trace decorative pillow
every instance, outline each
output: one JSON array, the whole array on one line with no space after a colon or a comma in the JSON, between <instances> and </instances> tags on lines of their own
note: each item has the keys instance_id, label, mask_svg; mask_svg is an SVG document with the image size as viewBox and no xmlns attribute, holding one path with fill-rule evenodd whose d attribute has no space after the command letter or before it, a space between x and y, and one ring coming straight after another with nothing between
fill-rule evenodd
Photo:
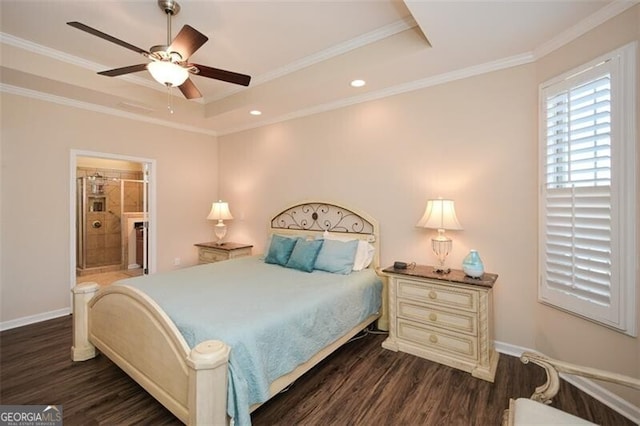
<instances>
[{"instance_id":1,"label":"decorative pillow","mask_svg":"<svg viewBox=\"0 0 640 426\"><path fill-rule=\"evenodd\" d=\"M365 269L370 265L373 260L375 252L375 247L370 243L364 240L359 240L358 247L354 264L353 271L359 271Z\"/></svg>"},{"instance_id":2,"label":"decorative pillow","mask_svg":"<svg viewBox=\"0 0 640 426\"><path fill-rule=\"evenodd\" d=\"M298 239L296 238L289 238L278 235L273 235L270 243L268 252L265 258L265 263L276 264L286 266L296 243Z\"/></svg>"},{"instance_id":3,"label":"decorative pillow","mask_svg":"<svg viewBox=\"0 0 640 426\"><path fill-rule=\"evenodd\" d=\"M343 241L328 239L324 241L316 260L314 269L347 275L352 271L358 245L357 240Z\"/></svg>"},{"instance_id":4,"label":"decorative pillow","mask_svg":"<svg viewBox=\"0 0 640 426\"><path fill-rule=\"evenodd\" d=\"M323 240L310 240L298 239L295 245L287 263L285 266L291 268L307 272L312 272L317 258L323 244Z\"/></svg>"},{"instance_id":5,"label":"decorative pillow","mask_svg":"<svg viewBox=\"0 0 640 426\"><path fill-rule=\"evenodd\" d=\"M351 237L333 234L325 230L323 236L325 240L330 239L340 241L358 241L358 245L354 262L353 271L359 271L368 267L371 263L374 257L375 249L373 245L365 240L355 239Z\"/></svg>"}]
</instances>

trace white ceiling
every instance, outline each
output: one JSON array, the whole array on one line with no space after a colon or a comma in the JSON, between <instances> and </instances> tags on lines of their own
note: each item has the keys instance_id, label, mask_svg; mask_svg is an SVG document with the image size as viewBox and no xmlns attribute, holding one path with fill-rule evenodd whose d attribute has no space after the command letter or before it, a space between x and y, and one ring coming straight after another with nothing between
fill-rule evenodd
<instances>
[{"instance_id":1,"label":"white ceiling","mask_svg":"<svg viewBox=\"0 0 640 426\"><path fill-rule=\"evenodd\" d=\"M191 78L204 96L199 100L186 101L177 89L172 90L173 115L167 111L167 89L153 81L146 71L114 78L97 75L97 71L148 62L143 56L67 25L67 21L78 21L146 50L152 46L166 43L166 17L154 0L119 1L115 0L1 0L1 72L2 90L141 119L167 125L215 134L223 134L406 91L486 71L528 62L579 35L638 2L609 0L503 1L455 1L371 0L223 1L181 0L181 12L172 19L173 37L187 23L209 37L209 41L189 58L192 62L251 75L253 80L248 88L196 76ZM355 78L367 80L366 87L354 89L348 83ZM257 108L264 113L257 117L248 113Z\"/></svg>"}]
</instances>

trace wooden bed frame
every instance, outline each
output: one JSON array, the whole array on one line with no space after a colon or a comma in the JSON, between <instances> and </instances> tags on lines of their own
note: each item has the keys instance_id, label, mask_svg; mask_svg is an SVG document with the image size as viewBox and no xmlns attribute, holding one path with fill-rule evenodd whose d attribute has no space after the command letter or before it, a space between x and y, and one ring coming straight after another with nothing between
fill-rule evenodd
<instances>
[{"instance_id":1,"label":"wooden bed frame","mask_svg":"<svg viewBox=\"0 0 640 426\"><path fill-rule=\"evenodd\" d=\"M143 292L129 286L112 286L101 288L95 283L82 283L73 288L73 343L71 354L73 361L83 361L96 357L96 348L122 369L184 423L192 425L227 425L230 420L227 414L227 372L230 347L223 342L214 340L202 342L191 350L175 325L161 308ZM376 247L375 256L370 268L378 268L379 244L377 222L368 216L331 203L317 202L306 202L291 207L274 216L270 225L270 232L279 234L318 235L325 230L347 234L351 237L367 240ZM270 396L277 394L359 332L381 316L372 315L291 372L275 380L270 387ZM386 324L384 318L379 324L382 329ZM249 409L254 410L261 404L256 404Z\"/></svg>"}]
</instances>

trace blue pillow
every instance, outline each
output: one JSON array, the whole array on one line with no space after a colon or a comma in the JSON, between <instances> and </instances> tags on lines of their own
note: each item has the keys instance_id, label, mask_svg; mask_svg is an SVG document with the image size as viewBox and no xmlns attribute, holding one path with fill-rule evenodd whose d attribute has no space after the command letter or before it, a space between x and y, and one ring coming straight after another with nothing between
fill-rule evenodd
<instances>
[{"instance_id":1,"label":"blue pillow","mask_svg":"<svg viewBox=\"0 0 640 426\"><path fill-rule=\"evenodd\" d=\"M286 265L286 267L308 272L313 271L316 260L323 244L323 240L308 240L298 239L294 247L290 257Z\"/></svg>"},{"instance_id":2,"label":"blue pillow","mask_svg":"<svg viewBox=\"0 0 640 426\"><path fill-rule=\"evenodd\" d=\"M286 265L293 250L298 238L289 238L278 235L273 235L271 241L270 246L265 261L266 263L277 264L284 266Z\"/></svg>"},{"instance_id":3,"label":"blue pillow","mask_svg":"<svg viewBox=\"0 0 640 426\"><path fill-rule=\"evenodd\" d=\"M351 273L354 264L356 252L358 247L358 240L344 241L325 239L323 243L315 263L314 269L345 275Z\"/></svg>"}]
</instances>

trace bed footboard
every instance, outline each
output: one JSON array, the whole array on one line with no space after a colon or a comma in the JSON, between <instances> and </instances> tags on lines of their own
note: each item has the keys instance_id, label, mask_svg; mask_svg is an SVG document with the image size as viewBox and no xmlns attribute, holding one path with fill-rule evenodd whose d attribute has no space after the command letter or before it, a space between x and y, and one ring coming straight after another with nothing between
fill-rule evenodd
<instances>
[{"instance_id":1,"label":"bed footboard","mask_svg":"<svg viewBox=\"0 0 640 426\"><path fill-rule=\"evenodd\" d=\"M73 321L72 325L73 335L73 345L71 349L71 357L73 361L82 361L94 358L96 354L95 347L89 340L88 318L89 312L88 303L99 289L98 283L85 283L76 286L72 289L73 297Z\"/></svg>"},{"instance_id":2,"label":"bed footboard","mask_svg":"<svg viewBox=\"0 0 640 426\"><path fill-rule=\"evenodd\" d=\"M84 283L73 288L74 306L72 360L83 361L94 357L97 348L124 371L183 422L189 424L228 425L227 408L227 373L230 348L221 341L204 341L191 351L177 328L160 307L151 299L137 289L123 285L115 285L100 289L96 283Z\"/></svg>"},{"instance_id":3,"label":"bed footboard","mask_svg":"<svg viewBox=\"0 0 640 426\"><path fill-rule=\"evenodd\" d=\"M187 364L190 368L188 384L189 415L187 425L226 425L230 422L227 413L227 387L228 383L227 372L227 364L230 350L229 346L219 341L206 341L194 347L187 359Z\"/></svg>"}]
</instances>

